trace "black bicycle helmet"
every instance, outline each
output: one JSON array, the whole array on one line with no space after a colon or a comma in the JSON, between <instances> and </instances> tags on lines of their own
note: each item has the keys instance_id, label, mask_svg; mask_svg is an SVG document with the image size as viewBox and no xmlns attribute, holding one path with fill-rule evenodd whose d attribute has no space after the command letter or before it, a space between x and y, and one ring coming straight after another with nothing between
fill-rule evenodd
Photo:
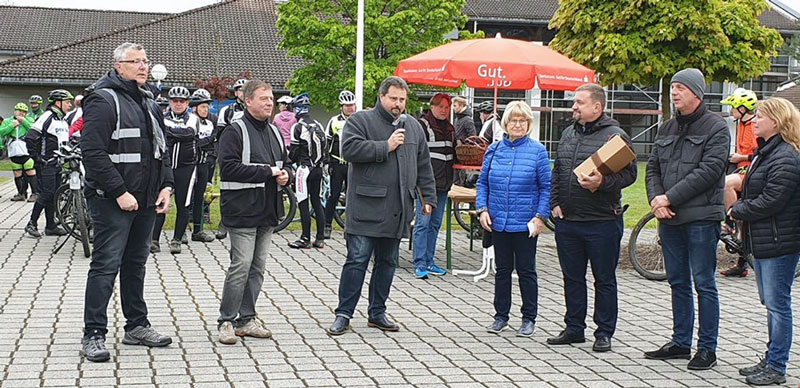
<instances>
[{"instance_id":1,"label":"black bicycle helmet","mask_svg":"<svg viewBox=\"0 0 800 388\"><path fill-rule=\"evenodd\" d=\"M74 96L68 91L63 89L56 89L48 92L48 101L51 103L58 101L69 100L73 100Z\"/></svg>"},{"instance_id":2,"label":"black bicycle helmet","mask_svg":"<svg viewBox=\"0 0 800 388\"><path fill-rule=\"evenodd\" d=\"M492 101L488 100L483 102L478 105L478 111L482 113L492 113L494 110L494 105Z\"/></svg>"}]
</instances>

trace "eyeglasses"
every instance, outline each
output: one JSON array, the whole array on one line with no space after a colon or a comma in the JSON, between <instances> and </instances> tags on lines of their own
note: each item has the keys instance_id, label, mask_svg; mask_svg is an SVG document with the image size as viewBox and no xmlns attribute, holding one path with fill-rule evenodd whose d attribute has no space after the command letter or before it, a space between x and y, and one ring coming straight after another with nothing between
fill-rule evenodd
<instances>
[{"instance_id":1,"label":"eyeglasses","mask_svg":"<svg viewBox=\"0 0 800 388\"><path fill-rule=\"evenodd\" d=\"M121 63L126 63L133 64L138 67L143 65L147 67L150 67L151 63L152 62L147 59L137 59L133 60L123 60L117 61Z\"/></svg>"},{"instance_id":2,"label":"eyeglasses","mask_svg":"<svg viewBox=\"0 0 800 388\"><path fill-rule=\"evenodd\" d=\"M512 127L519 125L519 126L524 127L528 125L528 120L526 119L513 119L508 121L508 124Z\"/></svg>"}]
</instances>

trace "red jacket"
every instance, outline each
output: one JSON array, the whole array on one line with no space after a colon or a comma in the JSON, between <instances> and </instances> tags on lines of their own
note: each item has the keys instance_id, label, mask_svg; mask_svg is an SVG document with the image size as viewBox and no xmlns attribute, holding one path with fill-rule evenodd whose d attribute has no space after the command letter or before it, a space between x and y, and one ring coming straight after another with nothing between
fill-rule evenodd
<instances>
[{"instance_id":1,"label":"red jacket","mask_svg":"<svg viewBox=\"0 0 800 388\"><path fill-rule=\"evenodd\" d=\"M69 128L69 136L71 137L74 133L78 132L82 132L84 121L83 117L81 117L73 123Z\"/></svg>"}]
</instances>

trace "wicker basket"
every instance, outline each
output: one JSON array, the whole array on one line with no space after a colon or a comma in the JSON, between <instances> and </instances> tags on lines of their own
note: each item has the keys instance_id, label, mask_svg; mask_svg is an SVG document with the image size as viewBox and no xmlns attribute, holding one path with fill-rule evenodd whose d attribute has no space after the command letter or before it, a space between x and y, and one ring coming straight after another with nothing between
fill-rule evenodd
<instances>
[{"instance_id":1,"label":"wicker basket","mask_svg":"<svg viewBox=\"0 0 800 388\"><path fill-rule=\"evenodd\" d=\"M456 146L455 150L460 164L474 166L481 166L482 164L484 155L488 146L488 142L483 138L479 136L469 136L463 144Z\"/></svg>"}]
</instances>

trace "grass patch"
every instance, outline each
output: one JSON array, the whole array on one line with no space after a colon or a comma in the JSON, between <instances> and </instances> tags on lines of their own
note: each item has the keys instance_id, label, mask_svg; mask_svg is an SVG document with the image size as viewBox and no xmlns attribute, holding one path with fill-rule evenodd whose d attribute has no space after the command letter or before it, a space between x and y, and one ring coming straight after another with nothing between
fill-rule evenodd
<instances>
[{"instance_id":1,"label":"grass patch","mask_svg":"<svg viewBox=\"0 0 800 388\"><path fill-rule=\"evenodd\" d=\"M640 219L650 211L650 207L647 196L645 180L646 162L640 162L637 164L638 170L637 179L635 183L622 190L622 205L629 204L629 207L624 216L625 228L631 229L637 224Z\"/></svg>"},{"instance_id":2,"label":"grass patch","mask_svg":"<svg viewBox=\"0 0 800 388\"><path fill-rule=\"evenodd\" d=\"M0 163L0 171L12 171L12 167L11 166L12 164L10 160L1 160Z\"/></svg>"}]
</instances>

